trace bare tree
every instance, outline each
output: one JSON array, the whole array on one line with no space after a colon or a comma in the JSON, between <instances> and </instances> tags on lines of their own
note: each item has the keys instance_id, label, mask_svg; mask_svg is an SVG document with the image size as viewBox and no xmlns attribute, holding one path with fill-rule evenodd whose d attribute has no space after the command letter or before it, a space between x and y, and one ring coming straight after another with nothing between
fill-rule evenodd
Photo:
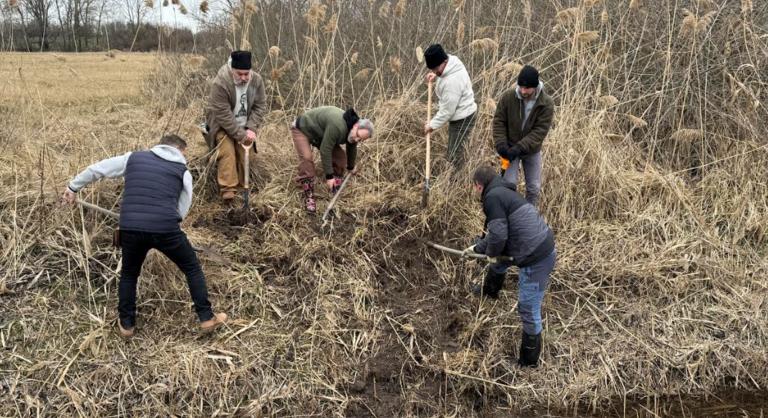
<instances>
[{"instance_id":1,"label":"bare tree","mask_svg":"<svg viewBox=\"0 0 768 418\"><path fill-rule=\"evenodd\" d=\"M105 9L110 0L101 0L101 6L99 7L99 11L96 28L96 46L99 47L101 46L100 39L101 41L102 22L105 17ZM107 50L110 47L107 45ZM107 38L107 43L109 43Z\"/></svg>"},{"instance_id":2,"label":"bare tree","mask_svg":"<svg viewBox=\"0 0 768 418\"><path fill-rule=\"evenodd\" d=\"M130 49L132 51L136 42L144 18L148 12L153 6L153 0L123 0L123 4L125 12L126 21L131 29L134 33L133 41L132 41Z\"/></svg>"},{"instance_id":3,"label":"bare tree","mask_svg":"<svg viewBox=\"0 0 768 418\"><path fill-rule=\"evenodd\" d=\"M55 7L61 34L64 38L64 45L70 44L71 49L74 49L75 41L73 36L73 32L70 30L69 17L68 13L66 12L67 8L67 4L65 4L64 0L52 0ZM68 44L67 39L70 39Z\"/></svg>"},{"instance_id":4,"label":"bare tree","mask_svg":"<svg viewBox=\"0 0 768 418\"><path fill-rule=\"evenodd\" d=\"M89 39L95 28L93 20L96 19L99 11L98 8L102 3L97 0L62 0L61 8L64 12L62 24L71 34L73 42L73 50L80 51L89 47Z\"/></svg>"},{"instance_id":5,"label":"bare tree","mask_svg":"<svg viewBox=\"0 0 768 418\"><path fill-rule=\"evenodd\" d=\"M47 37L50 25L49 22L49 14L52 4L51 0L24 0L22 3L23 7L31 17L33 25L33 31L39 38L39 46L40 52L49 48Z\"/></svg>"},{"instance_id":6,"label":"bare tree","mask_svg":"<svg viewBox=\"0 0 768 418\"><path fill-rule=\"evenodd\" d=\"M25 11L22 7L16 7L16 11L17 11L21 21L24 37L26 48L27 51L31 51L27 32L27 27Z\"/></svg>"}]
</instances>

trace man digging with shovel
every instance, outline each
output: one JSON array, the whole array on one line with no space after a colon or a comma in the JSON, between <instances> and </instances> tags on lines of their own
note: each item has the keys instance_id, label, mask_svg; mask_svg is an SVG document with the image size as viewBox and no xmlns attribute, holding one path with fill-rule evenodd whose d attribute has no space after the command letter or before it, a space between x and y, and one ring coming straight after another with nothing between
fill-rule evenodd
<instances>
[{"instance_id":1,"label":"man digging with shovel","mask_svg":"<svg viewBox=\"0 0 768 418\"><path fill-rule=\"evenodd\" d=\"M247 51L235 51L231 53L230 62L221 67L211 86L206 115L207 132L206 141L211 149L218 148L217 180L222 201L232 203L239 189L245 188L245 167L243 162L247 147L254 145L251 151L255 154L255 142L258 130L261 126L267 108L264 84L260 76L252 70L251 53Z\"/></svg>"},{"instance_id":2,"label":"man digging with shovel","mask_svg":"<svg viewBox=\"0 0 768 418\"><path fill-rule=\"evenodd\" d=\"M485 166L476 170L473 176L474 190L481 195L487 233L474 245L464 250L465 254L484 254L490 257L505 256L512 257L512 261L499 261L490 265L483 284L472 285L472 292L477 295L497 299L505 279L506 271L513 265L519 266L518 301L518 311L523 325L523 329L518 363L522 366L537 367L541 348L541 335L542 329L541 308L545 291L549 282L549 276L556 264L556 252L553 233L533 205L528 202L514 190L514 186L504 181L492 167Z\"/></svg>"},{"instance_id":3,"label":"man digging with shovel","mask_svg":"<svg viewBox=\"0 0 768 418\"><path fill-rule=\"evenodd\" d=\"M462 61L456 56L447 54L440 44L432 44L424 52L425 63L429 71L426 78L427 83L436 82L435 91L439 101L439 108L435 116L426 122L424 128L424 133L429 134L447 124L449 125L448 136L447 160L451 162L455 172L463 168L465 160L465 148L475 124L477 106L474 100L474 94L471 79Z\"/></svg>"},{"instance_id":4,"label":"man digging with shovel","mask_svg":"<svg viewBox=\"0 0 768 418\"><path fill-rule=\"evenodd\" d=\"M62 202L71 205L77 201L77 191L102 178L126 177L119 221L119 242L122 253L122 265L118 293L119 331L123 337L128 338L134 335L136 323L136 296L137 282L145 258L149 250L154 248L166 255L184 272L201 328L205 332L209 332L226 322L228 316L224 313L213 313L208 297L205 277L193 248L179 224L187 214L192 202L193 182L192 177L186 166L185 152L187 144L183 139L175 135L166 135L161 139L160 144L147 151L131 152L95 163L79 174L71 181L62 196Z\"/></svg>"},{"instance_id":5,"label":"man digging with shovel","mask_svg":"<svg viewBox=\"0 0 768 418\"><path fill-rule=\"evenodd\" d=\"M297 181L303 190L306 210L310 213L315 213L317 208L314 193L315 168L312 147L319 148L325 181L331 195L335 194L341 186L345 167L353 174L357 173L356 161L358 144L372 137L374 128L373 123L367 119L361 119L353 109L344 110L333 106L324 106L309 110L295 119L290 128L292 138L299 160ZM342 149L343 144L346 149Z\"/></svg>"}]
</instances>

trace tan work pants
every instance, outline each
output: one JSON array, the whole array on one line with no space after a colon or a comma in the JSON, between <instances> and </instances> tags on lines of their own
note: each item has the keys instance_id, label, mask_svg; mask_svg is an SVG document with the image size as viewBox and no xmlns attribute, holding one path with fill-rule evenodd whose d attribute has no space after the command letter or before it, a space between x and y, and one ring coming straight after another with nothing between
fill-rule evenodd
<instances>
[{"instance_id":1,"label":"tan work pants","mask_svg":"<svg viewBox=\"0 0 768 418\"><path fill-rule=\"evenodd\" d=\"M216 136L216 140L218 152L217 161L217 179L220 193L229 192L236 192L244 188L244 156L245 150L241 145L232 139L223 131L219 131ZM252 167L255 155L254 148L252 147L249 154Z\"/></svg>"}]
</instances>

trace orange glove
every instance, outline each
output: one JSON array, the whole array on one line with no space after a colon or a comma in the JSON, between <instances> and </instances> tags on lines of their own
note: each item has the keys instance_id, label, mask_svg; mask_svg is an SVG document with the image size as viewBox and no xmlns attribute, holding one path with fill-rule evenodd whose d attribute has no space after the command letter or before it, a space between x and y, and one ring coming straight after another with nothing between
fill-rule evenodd
<instances>
[{"instance_id":1,"label":"orange glove","mask_svg":"<svg viewBox=\"0 0 768 418\"><path fill-rule=\"evenodd\" d=\"M507 170L509 168L510 162L510 161L502 157L500 157L501 166L503 170Z\"/></svg>"}]
</instances>

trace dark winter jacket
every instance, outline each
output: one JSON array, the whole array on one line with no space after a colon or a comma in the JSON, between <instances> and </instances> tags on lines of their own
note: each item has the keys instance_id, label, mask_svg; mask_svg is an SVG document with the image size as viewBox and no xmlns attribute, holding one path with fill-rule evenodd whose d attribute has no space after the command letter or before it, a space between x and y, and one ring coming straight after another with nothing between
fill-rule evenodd
<instances>
[{"instance_id":1,"label":"dark winter jacket","mask_svg":"<svg viewBox=\"0 0 768 418\"><path fill-rule=\"evenodd\" d=\"M179 223L188 213L191 205L193 193L193 179L186 167L187 162L182 152L170 145L157 145L148 151L130 152L123 155L106 159L93 164L77 175L68 185L70 191L77 192L88 185L103 178L115 178L124 176L126 180L120 212L120 229L157 233L174 232L179 230Z\"/></svg>"},{"instance_id":2,"label":"dark winter jacket","mask_svg":"<svg viewBox=\"0 0 768 418\"><path fill-rule=\"evenodd\" d=\"M539 85L535 103L526 121L525 118L525 105L517 90L517 85L505 92L499 100L493 120L493 135L496 149L500 156L509 159L513 159L517 157L533 154L539 151L552 123L554 111L554 103L544 90L543 82Z\"/></svg>"},{"instance_id":3,"label":"dark winter jacket","mask_svg":"<svg viewBox=\"0 0 768 418\"><path fill-rule=\"evenodd\" d=\"M483 208L486 218L487 233L476 245L475 252L493 257L502 255L512 257L516 266L524 267L534 264L550 255L555 248L553 232L545 222L534 206L530 204L507 183L500 177L496 177L484 188L482 198Z\"/></svg>"},{"instance_id":4,"label":"dark winter jacket","mask_svg":"<svg viewBox=\"0 0 768 418\"><path fill-rule=\"evenodd\" d=\"M126 230L161 233L178 231L182 218L178 210L178 200L183 188L184 175L187 171L186 165L180 162L173 162L166 160L150 151L133 152L128 159L125 174L125 184L121 206L119 224L121 230Z\"/></svg>"}]
</instances>

